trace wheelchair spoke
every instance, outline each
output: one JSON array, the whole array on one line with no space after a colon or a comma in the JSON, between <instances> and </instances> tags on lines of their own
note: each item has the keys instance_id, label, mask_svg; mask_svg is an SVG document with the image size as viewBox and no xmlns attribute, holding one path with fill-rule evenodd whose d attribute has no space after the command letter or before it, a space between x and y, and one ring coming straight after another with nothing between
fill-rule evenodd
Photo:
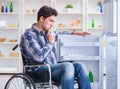
<instances>
[{"instance_id":1,"label":"wheelchair spoke","mask_svg":"<svg viewBox=\"0 0 120 89\"><path fill-rule=\"evenodd\" d=\"M23 75L16 75L11 78L9 80L6 84L5 87L5 89L35 89L35 87L32 81L31 83L31 80L28 80L30 79Z\"/></svg>"},{"instance_id":2,"label":"wheelchair spoke","mask_svg":"<svg viewBox=\"0 0 120 89\"><path fill-rule=\"evenodd\" d=\"M25 74L20 74L22 73L14 75L7 81L7 82L4 89L59 89L54 85L49 86L49 83L48 82L44 83L34 83L32 79L27 75Z\"/></svg>"}]
</instances>

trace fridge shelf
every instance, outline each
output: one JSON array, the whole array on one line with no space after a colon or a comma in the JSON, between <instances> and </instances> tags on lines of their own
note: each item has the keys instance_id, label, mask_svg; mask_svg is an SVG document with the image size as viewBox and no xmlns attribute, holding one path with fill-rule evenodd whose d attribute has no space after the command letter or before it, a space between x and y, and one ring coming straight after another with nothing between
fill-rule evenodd
<instances>
[{"instance_id":1,"label":"fridge shelf","mask_svg":"<svg viewBox=\"0 0 120 89\"><path fill-rule=\"evenodd\" d=\"M78 60L87 60L96 61L94 60L99 61L99 56L90 56L78 55L70 55L72 54L65 56L61 56L61 57L62 62L64 59L64 61L71 60L69 61Z\"/></svg>"},{"instance_id":2,"label":"fridge shelf","mask_svg":"<svg viewBox=\"0 0 120 89\"><path fill-rule=\"evenodd\" d=\"M99 42L61 42L61 46L68 46L66 47L73 46L93 46L98 47L99 46Z\"/></svg>"}]
</instances>

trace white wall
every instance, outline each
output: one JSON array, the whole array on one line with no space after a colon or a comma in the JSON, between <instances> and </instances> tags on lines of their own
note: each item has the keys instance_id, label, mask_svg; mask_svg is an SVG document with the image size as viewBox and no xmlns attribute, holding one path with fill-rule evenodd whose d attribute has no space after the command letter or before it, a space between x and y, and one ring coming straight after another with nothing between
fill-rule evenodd
<instances>
[{"instance_id":1,"label":"white wall","mask_svg":"<svg viewBox=\"0 0 120 89\"><path fill-rule=\"evenodd\" d=\"M0 81L1 79L0 84L0 89L4 89L6 83L11 76L12 75L8 75L0 74Z\"/></svg>"}]
</instances>

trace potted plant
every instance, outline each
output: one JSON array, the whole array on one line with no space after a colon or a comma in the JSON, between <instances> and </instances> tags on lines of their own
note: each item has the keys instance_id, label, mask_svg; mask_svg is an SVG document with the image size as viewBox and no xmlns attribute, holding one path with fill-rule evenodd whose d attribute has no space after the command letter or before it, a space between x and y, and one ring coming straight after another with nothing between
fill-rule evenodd
<instances>
[{"instance_id":1,"label":"potted plant","mask_svg":"<svg viewBox=\"0 0 120 89\"><path fill-rule=\"evenodd\" d=\"M102 2L100 1L98 1L98 4L100 13L102 13Z\"/></svg>"},{"instance_id":2,"label":"potted plant","mask_svg":"<svg viewBox=\"0 0 120 89\"><path fill-rule=\"evenodd\" d=\"M68 11L66 12L71 12L73 8L74 8L72 4L67 4L65 7L65 9Z\"/></svg>"}]
</instances>

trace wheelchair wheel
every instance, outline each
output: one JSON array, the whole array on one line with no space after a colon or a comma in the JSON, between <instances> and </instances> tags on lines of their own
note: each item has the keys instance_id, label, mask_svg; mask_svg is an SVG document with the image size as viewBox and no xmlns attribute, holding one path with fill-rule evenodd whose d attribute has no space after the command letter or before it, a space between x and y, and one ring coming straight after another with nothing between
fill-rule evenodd
<instances>
[{"instance_id":1,"label":"wheelchair wheel","mask_svg":"<svg viewBox=\"0 0 120 89\"><path fill-rule=\"evenodd\" d=\"M34 83L29 76L25 75L26 74L18 73L20 74L16 74L11 77L7 82L4 89L36 89Z\"/></svg>"}]
</instances>

